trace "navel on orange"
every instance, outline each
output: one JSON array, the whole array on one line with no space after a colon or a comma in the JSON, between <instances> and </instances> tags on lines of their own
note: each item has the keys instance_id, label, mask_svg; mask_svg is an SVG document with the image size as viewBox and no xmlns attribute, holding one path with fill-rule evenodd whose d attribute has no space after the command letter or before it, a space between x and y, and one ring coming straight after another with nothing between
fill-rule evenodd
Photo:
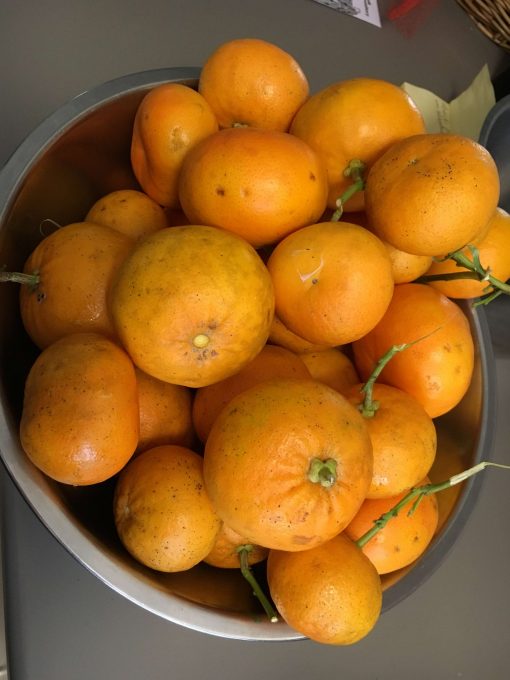
<instances>
[{"instance_id":1,"label":"navel on orange","mask_svg":"<svg viewBox=\"0 0 510 680\"><path fill-rule=\"evenodd\" d=\"M288 133L241 127L222 130L209 136L191 150L183 163L179 180L179 198L184 211L191 223L212 225L237 233L256 247L275 242L298 228L316 221L322 214L326 205L327 183L325 168L316 153L304 142Z\"/></svg>"},{"instance_id":2,"label":"navel on orange","mask_svg":"<svg viewBox=\"0 0 510 680\"><path fill-rule=\"evenodd\" d=\"M226 524L251 542L265 547L293 551L306 550L331 538L342 530L357 511L366 495L372 474L372 450L367 428L359 412L332 388L313 380L275 378L251 387L234 397L215 420L205 446L204 471L207 491L219 515Z\"/></svg>"},{"instance_id":3,"label":"navel on orange","mask_svg":"<svg viewBox=\"0 0 510 680\"><path fill-rule=\"evenodd\" d=\"M266 342L273 315L274 301L271 279L264 264L254 249L240 237L214 227L192 225L161 230L147 237L138 244L121 268L112 288L111 303L112 314L119 337L137 366L147 373L161 380L190 387L200 387L223 379L237 372L258 354Z\"/></svg>"}]
</instances>

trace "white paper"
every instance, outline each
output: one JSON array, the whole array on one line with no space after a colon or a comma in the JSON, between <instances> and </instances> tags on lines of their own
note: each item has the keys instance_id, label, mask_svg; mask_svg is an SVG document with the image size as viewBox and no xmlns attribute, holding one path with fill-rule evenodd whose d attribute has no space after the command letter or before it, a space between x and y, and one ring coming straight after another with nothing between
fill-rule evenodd
<instances>
[{"instance_id":1,"label":"white paper","mask_svg":"<svg viewBox=\"0 0 510 680\"><path fill-rule=\"evenodd\" d=\"M342 13L367 22L381 28L381 23L379 9L377 0L313 0L313 1Z\"/></svg>"},{"instance_id":2,"label":"white paper","mask_svg":"<svg viewBox=\"0 0 510 680\"><path fill-rule=\"evenodd\" d=\"M469 87L451 102L446 102L433 93L427 90L405 82L402 87L411 97L424 117L427 132L435 133L439 132L460 134L477 141L485 118L495 103L495 95L488 68L485 64Z\"/></svg>"}]
</instances>

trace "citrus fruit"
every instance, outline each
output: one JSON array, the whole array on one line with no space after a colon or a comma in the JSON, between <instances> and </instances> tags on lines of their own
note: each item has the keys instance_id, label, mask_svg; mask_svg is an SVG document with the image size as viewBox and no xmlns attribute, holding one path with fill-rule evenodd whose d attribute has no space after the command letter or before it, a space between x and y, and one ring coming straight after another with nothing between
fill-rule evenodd
<instances>
[{"instance_id":1,"label":"citrus fruit","mask_svg":"<svg viewBox=\"0 0 510 680\"><path fill-rule=\"evenodd\" d=\"M478 256L482 267L489 271L491 275L504 282L510 278L510 215L499 207L489 222L488 228L484 236L474 244L478 252ZM479 281L467 278L465 279L428 281L429 284L449 297L456 299L466 299L480 297L493 291L493 286L487 281ZM438 259L431 263L426 275L439 276L447 274L466 272L465 268L456 264L452 259ZM469 260L473 261L473 253L468 246L461 251Z\"/></svg>"},{"instance_id":2,"label":"citrus fruit","mask_svg":"<svg viewBox=\"0 0 510 680\"><path fill-rule=\"evenodd\" d=\"M198 389L195 394L192 413L194 426L200 439L205 442L216 418L220 412L234 396L251 386L273 377L304 378L309 378L310 374L306 366L298 356L290 351L278 346L266 345L254 359L235 374L225 379L215 383Z\"/></svg>"},{"instance_id":3,"label":"citrus fruit","mask_svg":"<svg viewBox=\"0 0 510 680\"><path fill-rule=\"evenodd\" d=\"M164 209L157 203L143 192L131 189L113 191L101 197L91 206L84 221L92 222L110 227L135 239L162 228L169 226Z\"/></svg>"},{"instance_id":4,"label":"citrus fruit","mask_svg":"<svg viewBox=\"0 0 510 680\"><path fill-rule=\"evenodd\" d=\"M275 345L283 347L293 352L300 354L309 352L321 351L329 347L322 345L316 345L300 337L288 329L275 313L269 334L269 342Z\"/></svg>"},{"instance_id":5,"label":"citrus fruit","mask_svg":"<svg viewBox=\"0 0 510 680\"><path fill-rule=\"evenodd\" d=\"M437 438L434 422L416 399L399 389L382 383L374 383L372 397L379 407L371 417L365 417L373 448L373 476L366 498L382 498L395 496L420 482L429 472L436 455ZM362 406L365 394L360 389L364 386L359 384L352 387L345 395L354 406Z\"/></svg>"},{"instance_id":6,"label":"citrus fruit","mask_svg":"<svg viewBox=\"0 0 510 680\"><path fill-rule=\"evenodd\" d=\"M375 566L379 574L385 574L407 566L419 558L424 552L434 536L438 521L438 509L435 495L425 495L417 505L412 500L400 510L397 515L392 517L385 526L381 529L361 548L365 554ZM395 504L402 500L407 492L402 493L391 498L365 500L357 514L344 531L354 542L373 527L375 521L392 509ZM419 486L429 483L429 479L423 479Z\"/></svg>"},{"instance_id":7,"label":"citrus fruit","mask_svg":"<svg viewBox=\"0 0 510 680\"><path fill-rule=\"evenodd\" d=\"M23 407L20 425L21 444L29 459L45 474L58 482L77 486L96 484L113 476L128 462L137 447L139 428L138 401L135 371L131 361L123 350L107 338L95 333L76 333L64 337L44 349L32 365L26 381Z\"/></svg>"},{"instance_id":8,"label":"citrus fruit","mask_svg":"<svg viewBox=\"0 0 510 680\"><path fill-rule=\"evenodd\" d=\"M175 444L190 447L194 440L194 432L192 420L192 394L189 388L159 380L136 368L140 421L140 430L138 451L142 451L155 446L165 444Z\"/></svg>"},{"instance_id":9,"label":"citrus fruit","mask_svg":"<svg viewBox=\"0 0 510 680\"><path fill-rule=\"evenodd\" d=\"M115 332L107 304L107 293L114 275L132 248L132 239L108 227L80 221L61 227L42 240L31 253L25 264L23 272L34 278L34 283L23 284L20 289L20 312L25 329L32 340L40 349L66 335L77 332L98 332L114 338Z\"/></svg>"},{"instance_id":10,"label":"citrus fruit","mask_svg":"<svg viewBox=\"0 0 510 680\"><path fill-rule=\"evenodd\" d=\"M266 559L268 554L268 549L260 546L250 544L241 536L231 529L223 522L220 529L216 536L214 546L203 561L212 566L223 568L240 568L240 558L238 548L245 548L247 551L247 559L249 566L258 563Z\"/></svg>"},{"instance_id":11,"label":"citrus fruit","mask_svg":"<svg viewBox=\"0 0 510 680\"><path fill-rule=\"evenodd\" d=\"M335 645L349 645L361 640L373 629L380 615L382 604L382 593L380 579L372 563L346 535L340 534L324 544L302 552L290 552L271 550L268 557L267 574L271 596L279 613L292 628L316 642Z\"/></svg>"},{"instance_id":12,"label":"citrus fruit","mask_svg":"<svg viewBox=\"0 0 510 680\"><path fill-rule=\"evenodd\" d=\"M359 378L353 363L349 357L338 348L330 348L320 351L302 353L300 356L313 378L328 385L342 394L349 390L352 386L359 383Z\"/></svg>"},{"instance_id":13,"label":"citrus fruit","mask_svg":"<svg viewBox=\"0 0 510 680\"><path fill-rule=\"evenodd\" d=\"M188 153L182 166L179 181L179 198L184 212L192 223L212 225L237 233L256 247L275 242L300 227L315 221L322 215L326 204L327 180L324 166L314 151L305 142L287 133L242 127L221 130L200 142Z\"/></svg>"},{"instance_id":14,"label":"citrus fruit","mask_svg":"<svg viewBox=\"0 0 510 680\"><path fill-rule=\"evenodd\" d=\"M410 283L396 285L391 303L381 321L366 335L353 343L354 362L362 380L367 380L379 359L394 345L416 342L412 346L394 356L384 368L380 377L381 381L399 388L411 395L423 406L430 417L435 418L448 412L459 403L470 385L474 363L474 345L468 319L460 307L438 291L425 284Z\"/></svg>"},{"instance_id":15,"label":"citrus fruit","mask_svg":"<svg viewBox=\"0 0 510 680\"><path fill-rule=\"evenodd\" d=\"M369 231L357 225L348 223L323 222L302 228L280 241L270 256L267 265L274 284L276 314L291 331L313 343L332 347L349 343L361 337L374 327L382 317L390 302L394 286L389 256L382 242Z\"/></svg>"},{"instance_id":16,"label":"citrus fruit","mask_svg":"<svg viewBox=\"0 0 510 680\"><path fill-rule=\"evenodd\" d=\"M115 525L122 544L137 561L153 569L164 572L184 571L194 566L208 554L214 544L216 535L220 528L220 522L204 489L201 457L190 449L174 445L165 445L146 450L131 461L122 471L116 483L114 497L114 515Z\"/></svg>"},{"instance_id":17,"label":"citrus fruit","mask_svg":"<svg viewBox=\"0 0 510 680\"><path fill-rule=\"evenodd\" d=\"M155 87L144 96L137 109L133 127L131 143L131 164L134 173L143 191L161 206L179 207L177 183L180 170L183 160L189 151L198 141L218 130L218 123L207 101L193 88L181 83L165 83Z\"/></svg>"},{"instance_id":18,"label":"citrus fruit","mask_svg":"<svg viewBox=\"0 0 510 680\"><path fill-rule=\"evenodd\" d=\"M246 125L269 130L287 131L295 113L308 96L309 88L307 79L297 61L289 54L278 46L264 40L253 38L241 38L231 40L222 44L210 54L203 65L199 79L198 90L210 105L221 127L226 128L238 125Z\"/></svg>"},{"instance_id":19,"label":"citrus fruit","mask_svg":"<svg viewBox=\"0 0 510 680\"><path fill-rule=\"evenodd\" d=\"M302 106L295 116L290 129L291 133L306 141L324 160L327 168L329 184L328 206L335 209L337 200L344 192L352 181L343 174L351 160L357 159L363 162L368 169L382 153L396 141L425 131L423 119L414 102L401 88L384 80L369 78L352 78L333 83L311 96ZM343 208L349 211L363 208L363 193L358 193L348 200Z\"/></svg>"},{"instance_id":20,"label":"citrus fruit","mask_svg":"<svg viewBox=\"0 0 510 680\"><path fill-rule=\"evenodd\" d=\"M377 235L398 249L413 254L435 256L449 253L463 247L485 229L498 204L500 187L497 167L492 157L484 147L470 139L459 135L440 133L412 136L395 143L373 164L366 179L365 190L365 207L371 227Z\"/></svg>"},{"instance_id":21,"label":"citrus fruit","mask_svg":"<svg viewBox=\"0 0 510 680\"><path fill-rule=\"evenodd\" d=\"M332 388L311 379L289 379L275 378L253 386L234 397L215 420L206 443L204 457L204 472L207 490L218 513L226 524L250 542L266 547L292 551L306 550L327 540L341 531L354 515L366 495L372 474L372 451L368 431L362 417L349 402Z\"/></svg>"},{"instance_id":22,"label":"citrus fruit","mask_svg":"<svg viewBox=\"0 0 510 680\"><path fill-rule=\"evenodd\" d=\"M160 230L141 241L122 265L111 290L111 309L118 335L136 365L145 372L161 380L190 387L200 387L223 379L237 372L260 352L267 339L274 309L274 298L271 280L266 268L256 251L240 237L214 227L191 225Z\"/></svg>"}]
</instances>

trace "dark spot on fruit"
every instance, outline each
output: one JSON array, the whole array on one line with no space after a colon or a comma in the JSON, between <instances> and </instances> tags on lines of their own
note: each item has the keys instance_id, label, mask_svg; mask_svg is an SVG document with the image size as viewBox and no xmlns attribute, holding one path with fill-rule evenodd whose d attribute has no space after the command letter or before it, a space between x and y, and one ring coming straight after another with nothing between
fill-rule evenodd
<instances>
[{"instance_id":1,"label":"dark spot on fruit","mask_svg":"<svg viewBox=\"0 0 510 680\"><path fill-rule=\"evenodd\" d=\"M225 196L225 190L222 186L216 188L216 194L219 196Z\"/></svg>"}]
</instances>

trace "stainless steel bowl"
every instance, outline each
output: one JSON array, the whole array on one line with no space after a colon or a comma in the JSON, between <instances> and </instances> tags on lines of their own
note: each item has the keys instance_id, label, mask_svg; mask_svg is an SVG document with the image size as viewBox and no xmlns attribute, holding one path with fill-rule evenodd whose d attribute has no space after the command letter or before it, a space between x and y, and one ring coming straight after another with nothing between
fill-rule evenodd
<instances>
[{"instance_id":1,"label":"stainless steel bowl","mask_svg":"<svg viewBox=\"0 0 510 680\"><path fill-rule=\"evenodd\" d=\"M5 467L29 505L54 536L82 564L111 588L144 608L172 622L198 631L234 639L278 641L299 639L303 637L281 622L274 625L266 621L242 576L236 571L214 569L203 564L180 574L159 574L138 564L125 552L116 535L111 509L113 481L86 488L72 488L52 482L31 465L19 445L18 430L25 376L37 352L25 335L18 315L18 292L15 284L0 285L0 449ZM53 114L27 137L0 173L0 266L18 271L44 232L46 219L63 224L82 220L93 201L113 189L136 185L128 164L131 128L138 103L151 86L171 81L195 85L200 71L194 68L170 68L134 74L103 84L73 99ZM471 388L461 404L437 425L460 439L466 452L466 466L491 457L494 404L494 362L484 310L474 311L467 304L463 307L470 321L476 343L476 366ZM451 516L417 565L388 580L384 595L383 612L413 592L435 570L454 543L474 507L482 480L479 475L466 483Z\"/></svg>"}]
</instances>

